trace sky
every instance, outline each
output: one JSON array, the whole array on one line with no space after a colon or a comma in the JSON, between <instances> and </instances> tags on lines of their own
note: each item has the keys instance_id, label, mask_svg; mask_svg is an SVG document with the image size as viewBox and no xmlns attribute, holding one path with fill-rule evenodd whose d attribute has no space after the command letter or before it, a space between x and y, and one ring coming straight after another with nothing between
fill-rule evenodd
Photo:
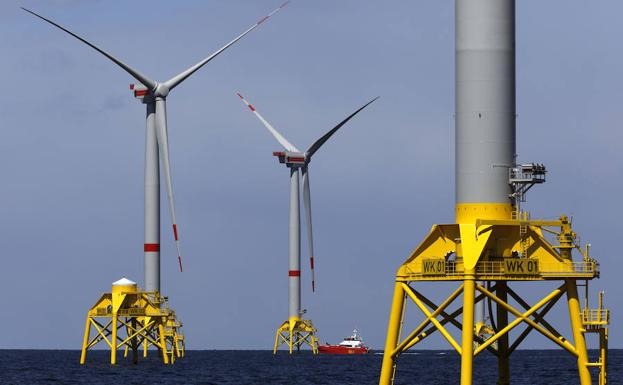
<instances>
[{"instance_id":1,"label":"sky","mask_svg":"<svg viewBox=\"0 0 623 385\"><path fill-rule=\"evenodd\" d=\"M288 172L272 155L280 146L234 94L239 91L293 144L303 149L369 99L382 97L348 123L316 154L310 170L315 241L317 292L312 295L305 242L302 246L303 306L319 331L320 341L337 342L357 326L368 344L379 349L384 343L395 271L435 223L454 222L454 2L398 0L293 0L290 5L175 89L168 98L169 139L178 222L186 271L179 273L166 205L162 200L162 290L183 322L189 349L271 349L275 330L287 317ZM280 4L279 0L147 1L8 0L0 3L0 73L4 73L0 105L0 250L1 330L6 330L0 348L80 349L86 311L120 277L143 283L143 222L144 106L133 98L128 86L134 79L100 55L69 36L19 9L23 5L67 26L156 80L166 80L214 51ZM623 96L622 1L524 0L517 2L517 146L520 162L543 162L549 170L547 183L531 189L526 206L535 218L554 218L561 214L572 215L574 228L601 264L601 279L591 282L592 292L604 289L614 325L620 325L623 298L618 294L617 271L623 267L618 251L623 179L621 111ZM564 301L551 312L550 322L571 338ZM516 288L532 301L553 284L517 283ZM525 340L524 348L557 348L542 336L534 335ZM435 300L452 289L447 285L422 287ZM438 335L423 343L422 348L451 348ZM623 337L612 329L610 347L623 348Z\"/></svg>"}]
</instances>

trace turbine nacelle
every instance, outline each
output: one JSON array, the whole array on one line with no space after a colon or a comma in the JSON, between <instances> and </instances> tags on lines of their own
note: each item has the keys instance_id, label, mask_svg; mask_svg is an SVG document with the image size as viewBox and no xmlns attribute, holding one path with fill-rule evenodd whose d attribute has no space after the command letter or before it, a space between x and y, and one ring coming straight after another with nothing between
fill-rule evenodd
<instances>
[{"instance_id":1,"label":"turbine nacelle","mask_svg":"<svg viewBox=\"0 0 623 385\"><path fill-rule=\"evenodd\" d=\"M155 90L152 91L149 87L139 83L140 84L130 84L130 90L132 90L135 98L139 99L144 103L153 102L156 98L160 98L165 99L168 95L170 91L169 87L163 83L156 83Z\"/></svg>"},{"instance_id":2,"label":"turbine nacelle","mask_svg":"<svg viewBox=\"0 0 623 385\"><path fill-rule=\"evenodd\" d=\"M153 93L149 90L149 88L140 83L138 84L130 84L130 89L133 93L133 96L144 104L149 103L154 101Z\"/></svg>"},{"instance_id":3,"label":"turbine nacelle","mask_svg":"<svg viewBox=\"0 0 623 385\"><path fill-rule=\"evenodd\" d=\"M273 156L278 157L279 163L286 164L287 167L292 168L297 168L306 166L312 158L307 157L305 153L285 151L286 152L280 151L282 152L273 152Z\"/></svg>"}]
</instances>

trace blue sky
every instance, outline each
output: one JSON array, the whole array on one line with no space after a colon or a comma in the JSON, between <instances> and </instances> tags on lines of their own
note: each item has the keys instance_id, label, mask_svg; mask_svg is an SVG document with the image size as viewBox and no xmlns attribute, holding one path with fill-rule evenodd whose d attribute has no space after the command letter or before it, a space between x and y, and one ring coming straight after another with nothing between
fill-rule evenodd
<instances>
[{"instance_id":1,"label":"blue sky","mask_svg":"<svg viewBox=\"0 0 623 385\"><path fill-rule=\"evenodd\" d=\"M336 341L357 326L370 346L383 346L395 270L435 223L453 222L454 10L452 1L294 0L288 7L178 87L168 98L168 119L175 193L186 272L178 273L167 211L163 210L163 290L183 320L190 349L271 348L275 328L287 317L287 259L288 171L270 155L279 146L234 94L240 90L294 145L304 148L373 96L382 98L356 117L316 154L312 168L312 185L318 293L311 295L308 269L303 269L303 305L319 330L321 341ZM25 0L0 4L0 70L4 75L0 104L0 162L3 178L0 188L0 230L2 330L12 330L3 337L0 348L80 348L85 312L122 275L142 283L144 108L130 94L131 77L86 46L19 9L21 4L64 24L157 80L166 80L224 44L278 5L280 1L117 1ZM574 227L601 263L602 276L592 287L604 289L617 326L623 299L617 295L616 271L623 266L617 255L623 164L621 157L620 105L623 100L620 1L524 0L517 2L517 119L519 160L546 163L549 182L530 191L527 206L535 217L553 218L562 213L573 215ZM566 309L561 303L550 319L567 332ZM534 299L546 285L522 284L517 289ZM542 337L528 338L525 347L555 347ZM443 340L433 337L424 347L447 348ZM612 332L610 345L622 348L622 337Z\"/></svg>"}]
</instances>

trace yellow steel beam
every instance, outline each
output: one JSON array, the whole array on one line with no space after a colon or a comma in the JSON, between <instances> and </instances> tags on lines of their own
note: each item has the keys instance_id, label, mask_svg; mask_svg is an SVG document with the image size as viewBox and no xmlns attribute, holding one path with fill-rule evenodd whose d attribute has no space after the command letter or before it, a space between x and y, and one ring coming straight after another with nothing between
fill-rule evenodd
<instances>
[{"instance_id":1,"label":"yellow steel beam","mask_svg":"<svg viewBox=\"0 0 623 385\"><path fill-rule=\"evenodd\" d=\"M490 238L494 228L485 229L485 231L479 234L476 233L476 226L472 224L459 224L461 243L463 258L464 268L466 272L474 269L480 258L487 243Z\"/></svg>"},{"instance_id":2,"label":"yellow steel beam","mask_svg":"<svg viewBox=\"0 0 623 385\"><path fill-rule=\"evenodd\" d=\"M164 334L164 327L161 322L158 326L159 337L161 352L162 350L162 356L164 364L168 364L169 362L169 358L167 350L166 345Z\"/></svg>"},{"instance_id":3,"label":"yellow steel beam","mask_svg":"<svg viewBox=\"0 0 623 385\"><path fill-rule=\"evenodd\" d=\"M150 335L150 331L146 328L151 327L157 322L152 320L145 324L143 323L144 326L138 331L130 326L126 322L121 319L118 319L118 322L127 328L131 328L135 334L129 336L124 340L120 338L116 338L121 341L117 346L122 346L126 344L130 339L134 337L139 336L143 337L143 341L147 340L148 342L157 347L161 345L156 341L156 337ZM146 333L141 333L144 329Z\"/></svg>"},{"instance_id":4,"label":"yellow steel beam","mask_svg":"<svg viewBox=\"0 0 623 385\"><path fill-rule=\"evenodd\" d=\"M85 324L85 328L84 332L83 343L82 347L81 352L80 364L82 365L86 362L87 346L89 341L90 335L90 318L91 317L87 316Z\"/></svg>"},{"instance_id":5,"label":"yellow steel beam","mask_svg":"<svg viewBox=\"0 0 623 385\"><path fill-rule=\"evenodd\" d=\"M126 323L122 321L121 322L128 328L132 331L132 334L128 333L128 335L126 339L122 340L122 342L118 345L120 346L124 345L131 341L133 338L138 336L149 327L153 326L154 322L155 321L153 321L137 330L133 328ZM150 341L152 344L156 341Z\"/></svg>"},{"instance_id":6,"label":"yellow steel beam","mask_svg":"<svg viewBox=\"0 0 623 385\"><path fill-rule=\"evenodd\" d=\"M527 226L544 227L560 227L564 224L560 221L536 220L498 220L482 219L478 219L475 224L477 229L483 226L518 226L523 225Z\"/></svg>"},{"instance_id":7,"label":"yellow steel beam","mask_svg":"<svg viewBox=\"0 0 623 385\"><path fill-rule=\"evenodd\" d=\"M111 335L112 331L106 328L111 324L109 322L106 327L102 331L97 333L91 340L87 346L87 349L91 349L90 348L98 343L103 340L110 346L110 342L111 341L106 338ZM101 324L97 324L100 325L101 327Z\"/></svg>"},{"instance_id":8,"label":"yellow steel beam","mask_svg":"<svg viewBox=\"0 0 623 385\"><path fill-rule=\"evenodd\" d=\"M517 310L513 307L497 298L496 296L480 285L477 285L479 290L508 311L517 317L503 329L498 331L495 335L485 341L485 344L481 345L474 351L474 355L478 354L487 346L488 346L497 340L502 335L509 332L521 322L525 322L533 326L535 329L558 345L572 354L576 356L578 355L576 348L567 341L561 341L554 335L528 317L542 307L555 297L561 295L563 291L562 287L556 289L550 293L526 312L522 313Z\"/></svg>"},{"instance_id":9,"label":"yellow steel beam","mask_svg":"<svg viewBox=\"0 0 623 385\"><path fill-rule=\"evenodd\" d=\"M485 218L501 220L510 219L512 215L513 208L510 203L457 203L455 207L456 217L456 223L474 223L479 218Z\"/></svg>"},{"instance_id":10,"label":"yellow steel beam","mask_svg":"<svg viewBox=\"0 0 623 385\"><path fill-rule=\"evenodd\" d=\"M463 325L455 318L462 313L463 309L462 306L450 314L443 311L438 314L444 318L439 322L443 325L449 322L454 326L461 330ZM405 347L403 351L409 350L412 347L434 333L438 329L434 326L432 326L422 332ZM431 308L436 309L438 306L420 293L412 288L414 292L425 304ZM484 294L480 293L475 299L475 303L476 303L486 298ZM475 334L474 339L480 344L484 343L484 339ZM486 350L497 356L499 352L490 346Z\"/></svg>"},{"instance_id":11,"label":"yellow steel beam","mask_svg":"<svg viewBox=\"0 0 623 385\"><path fill-rule=\"evenodd\" d=\"M420 309L437 328L439 331L455 350L460 354L462 353L462 349L454 339L447 331L439 322L436 318L432 317L432 314L413 292L411 290L410 286L403 283L403 289L407 294L416 304Z\"/></svg>"},{"instance_id":12,"label":"yellow steel beam","mask_svg":"<svg viewBox=\"0 0 623 385\"><path fill-rule=\"evenodd\" d=\"M581 385L591 385L592 383L590 373L587 366L588 360L586 345L584 337L584 329L582 323L580 306L578 297L576 281L574 280L566 280L568 306L574 341L577 351L578 365L578 369Z\"/></svg>"},{"instance_id":13,"label":"yellow steel beam","mask_svg":"<svg viewBox=\"0 0 623 385\"><path fill-rule=\"evenodd\" d=\"M474 325L474 308L475 292L474 269L469 269L465 275L463 297L463 311L462 334L462 339L461 370L461 385L472 385L473 365L473 347Z\"/></svg>"},{"instance_id":14,"label":"yellow steel beam","mask_svg":"<svg viewBox=\"0 0 623 385\"><path fill-rule=\"evenodd\" d=\"M98 343L104 339L105 339L105 336L99 334L95 336L94 337L87 346L87 350ZM108 334L106 336L110 335L110 332L108 332ZM107 341L106 341L109 345L110 347L110 343Z\"/></svg>"},{"instance_id":15,"label":"yellow steel beam","mask_svg":"<svg viewBox=\"0 0 623 385\"><path fill-rule=\"evenodd\" d=\"M408 345L404 347L403 351L407 351L420 342L438 330L434 325L423 331L413 339L409 343ZM443 312L441 314L444 318L439 322L443 325L449 322L454 326L462 330L462 325L454 318L462 313L462 307L450 314Z\"/></svg>"},{"instance_id":16,"label":"yellow steel beam","mask_svg":"<svg viewBox=\"0 0 623 385\"><path fill-rule=\"evenodd\" d=\"M600 357L599 359L603 366L600 369L599 385L606 385L607 381L607 370L608 364L607 366L608 350L608 327L600 329L599 337Z\"/></svg>"},{"instance_id":17,"label":"yellow steel beam","mask_svg":"<svg viewBox=\"0 0 623 385\"><path fill-rule=\"evenodd\" d=\"M413 332L399 344L399 346L394 349L391 354L395 356L406 350L405 347L409 345L410 341L417 337L420 332L430 323L432 322L432 319L437 317L440 313L444 311L446 307L450 305L461 293L463 289L463 285L461 284L440 306L435 309L433 313L428 316L419 326L415 328ZM414 290L410 286L406 285L410 291Z\"/></svg>"},{"instance_id":18,"label":"yellow steel beam","mask_svg":"<svg viewBox=\"0 0 623 385\"><path fill-rule=\"evenodd\" d=\"M545 321L544 317L555 305L562 296L563 292L561 295L553 299L545 306L541 312L535 312L535 321L538 323L542 323L545 327ZM521 343L528 335L534 328L531 325L527 325L526 329L516 338L512 345L508 350L508 355L512 354ZM521 303L520 304L527 310L529 309L529 305L525 306ZM557 332L552 334L557 334L559 338L563 337ZM552 329L548 328L551 332L556 330L552 326ZM516 299L514 295L513 298Z\"/></svg>"},{"instance_id":19,"label":"yellow steel beam","mask_svg":"<svg viewBox=\"0 0 623 385\"><path fill-rule=\"evenodd\" d=\"M535 312L534 314L535 322L540 323L549 331L563 341L564 338L561 333L544 319L544 317L558 301L566 291L566 286L562 293L557 297L553 299L545 306L541 312ZM515 292L512 289L508 288L508 292L514 300L522 306L525 310L529 310L530 305L525 301ZM513 345L518 344L522 341L533 328L532 326L528 325L526 329L517 339Z\"/></svg>"},{"instance_id":20,"label":"yellow steel beam","mask_svg":"<svg viewBox=\"0 0 623 385\"><path fill-rule=\"evenodd\" d=\"M540 241L539 245L542 247L551 255L558 258L558 259L562 259L562 257L559 252L557 252L553 246L540 234L535 231L531 228L529 228L528 231L529 236L530 236L536 241Z\"/></svg>"},{"instance_id":21,"label":"yellow steel beam","mask_svg":"<svg viewBox=\"0 0 623 385\"><path fill-rule=\"evenodd\" d=\"M389 385L393 384L395 369L395 358L391 354L399 340L400 328L404 313L405 295L402 283L397 281L394 286L393 300L392 301L385 346L380 377L379 380L379 385Z\"/></svg>"},{"instance_id":22,"label":"yellow steel beam","mask_svg":"<svg viewBox=\"0 0 623 385\"><path fill-rule=\"evenodd\" d=\"M112 342L108 340L107 336L111 334L110 330L109 333L105 335L103 332L108 330L108 326L112 325L112 319L105 325L107 326L102 326L100 323L95 320L91 318L91 321L96 329L98 333L107 344L112 348ZM99 328L102 327L102 329Z\"/></svg>"},{"instance_id":23,"label":"yellow steel beam","mask_svg":"<svg viewBox=\"0 0 623 385\"><path fill-rule=\"evenodd\" d=\"M112 318L112 323L111 328L112 326L111 345L111 351L110 362L113 366L114 365L116 364L117 342L117 314L118 313L114 312Z\"/></svg>"}]
</instances>

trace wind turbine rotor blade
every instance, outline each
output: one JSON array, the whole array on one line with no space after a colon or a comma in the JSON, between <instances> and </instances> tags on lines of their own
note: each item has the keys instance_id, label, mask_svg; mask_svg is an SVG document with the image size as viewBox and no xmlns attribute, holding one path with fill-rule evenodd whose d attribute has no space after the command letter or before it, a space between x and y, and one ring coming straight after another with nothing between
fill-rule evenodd
<instances>
[{"instance_id":1,"label":"wind turbine rotor blade","mask_svg":"<svg viewBox=\"0 0 623 385\"><path fill-rule=\"evenodd\" d=\"M174 237L178 254L178 260L180 272L183 271L179 239L174 201L171 170L170 165L166 112L166 100L157 97L156 102L156 125L157 137L165 179L168 201Z\"/></svg>"},{"instance_id":2,"label":"wind turbine rotor blade","mask_svg":"<svg viewBox=\"0 0 623 385\"><path fill-rule=\"evenodd\" d=\"M204 59L181 73L168 80L164 83L170 91L199 69L217 56L256 28L277 12L286 6L290 2L287 1L279 7L258 21L258 22L228 43Z\"/></svg>"},{"instance_id":3,"label":"wind turbine rotor blade","mask_svg":"<svg viewBox=\"0 0 623 385\"><path fill-rule=\"evenodd\" d=\"M308 167L303 167L302 171L303 195L304 204L306 220L306 227L307 231L309 256L310 260L310 265L312 280L312 291L315 292L315 275L314 260L313 237L312 221L311 206L310 187L309 176L309 171Z\"/></svg>"},{"instance_id":4,"label":"wind turbine rotor blade","mask_svg":"<svg viewBox=\"0 0 623 385\"><path fill-rule=\"evenodd\" d=\"M345 119L324 135L311 145L306 152L307 156L311 157L326 141L346 123L357 114L369 105L378 99L380 97L376 97L361 107L350 115Z\"/></svg>"},{"instance_id":5,"label":"wind turbine rotor blade","mask_svg":"<svg viewBox=\"0 0 623 385\"><path fill-rule=\"evenodd\" d=\"M28 9L20 7L25 11L39 18L60 29L94 49L106 57L123 69L133 77L151 90L155 90L158 83L152 80L147 77L104 50L91 43L85 39L62 26Z\"/></svg>"},{"instance_id":6,"label":"wind turbine rotor blade","mask_svg":"<svg viewBox=\"0 0 623 385\"><path fill-rule=\"evenodd\" d=\"M247 100L239 93L236 93L239 97L258 118L276 139L287 151L294 152L301 152L297 148L284 138L271 124L267 122Z\"/></svg>"}]
</instances>

